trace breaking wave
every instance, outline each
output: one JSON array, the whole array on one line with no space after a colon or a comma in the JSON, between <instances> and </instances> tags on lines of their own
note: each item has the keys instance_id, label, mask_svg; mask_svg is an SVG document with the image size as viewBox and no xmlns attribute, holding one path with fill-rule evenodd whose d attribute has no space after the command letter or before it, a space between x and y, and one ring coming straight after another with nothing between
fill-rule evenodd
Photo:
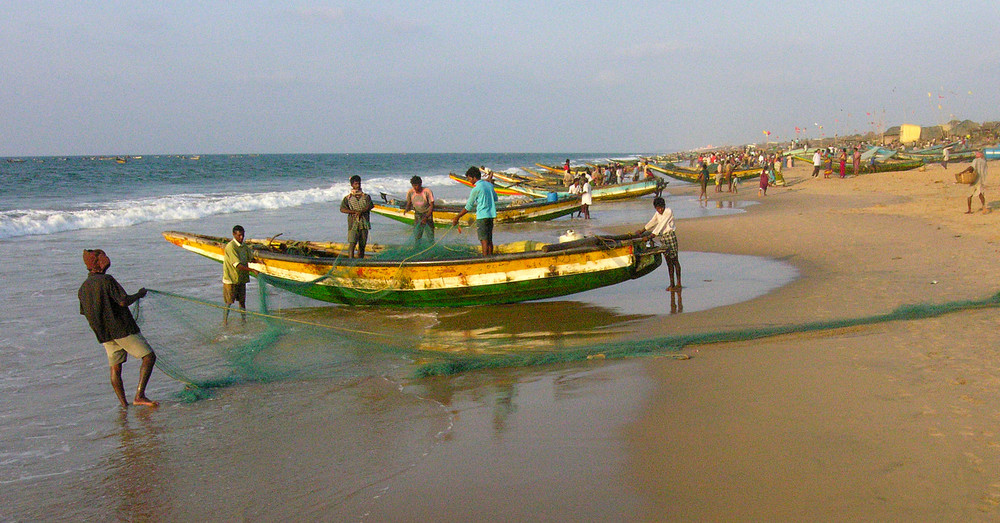
<instances>
[{"instance_id":1,"label":"breaking wave","mask_svg":"<svg viewBox=\"0 0 1000 523\"><path fill-rule=\"evenodd\" d=\"M147 222L199 219L208 216L248 211L271 210L339 200L348 192L342 184L333 187L279 192L270 192L250 194L218 194L214 195L186 194L152 198L119 201L65 210L40 209L22 210L18 209L0 212L0 239L23 236L52 234L67 231L129 226Z\"/></svg>"}]
</instances>

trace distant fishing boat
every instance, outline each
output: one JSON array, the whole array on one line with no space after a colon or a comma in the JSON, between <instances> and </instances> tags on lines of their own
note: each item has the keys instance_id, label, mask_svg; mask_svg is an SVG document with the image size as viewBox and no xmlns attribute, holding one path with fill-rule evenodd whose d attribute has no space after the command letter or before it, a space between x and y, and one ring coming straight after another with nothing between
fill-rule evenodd
<instances>
[{"instance_id":1,"label":"distant fishing boat","mask_svg":"<svg viewBox=\"0 0 1000 523\"><path fill-rule=\"evenodd\" d=\"M657 177L638 180L611 185L604 185L594 186L591 191L593 201L605 201L629 199L655 193L663 188L669 182ZM519 186L524 193L536 197L546 197L549 191L544 188L536 188L532 186ZM554 193L559 197L565 197L570 193L563 191Z\"/></svg>"},{"instance_id":2,"label":"distant fishing boat","mask_svg":"<svg viewBox=\"0 0 1000 523\"><path fill-rule=\"evenodd\" d=\"M647 164L650 169L679 180L693 183L698 181L699 171L680 167L671 163L663 165ZM761 168L757 167L752 169L746 169L734 170L733 177L742 180L760 177Z\"/></svg>"},{"instance_id":3,"label":"distant fishing boat","mask_svg":"<svg viewBox=\"0 0 1000 523\"><path fill-rule=\"evenodd\" d=\"M574 196L557 199L553 201L534 199L529 201L497 202L497 215L494 224L546 221L572 214L581 208L581 201L579 196ZM403 223L414 224L414 211L403 212L405 201L394 198L390 199L386 197L382 203L375 203L372 212ZM453 218L464 209L464 205L458 204L443 204L435 202L433 219L435 227L451 227ZM475 221L475 213L469 213L460 218L459 224L463 226L472 226Z\"/></svg>"},{"instance_id":4,"label":"distant fishing boat","mask_svg":"<svg viewBox=\"0 0 1000 523\"><path fill-rule=\"evenodd\" d=\"M662 247L648 247L645 240L630 235L586 237L578 240L555 244L527 241L496 245L493 257L482 257L477 247L449 248L447 258L417 260L417 254L402 259L387 257L392 247L371 245L370 256L363 259L346 258L344 244L269 240L245 240L256 255L250 266L261 273L257 276L267 283L300 295L327 302L351 305L380 305L410 307L451 307L513 303L568 295L615 284L649 274L661 264ZM163 232L166 241L221 263L227 238L172 231Z\"/></svg>"},{"instance_id":5,"label":"distant fishing boat","mask_svg":"<svg viewBox=\"0 0 1000 523\"><path fill-rule=\"evenodd\" d=\"M507 186L494 182L494 189L498 195L515 196L524 196L528 194L512 185L513 186ZM474 184L463 176L460 176L454 173L450 173L449 178L454 181L471 188Z\"/></svg>"}]
</instances>

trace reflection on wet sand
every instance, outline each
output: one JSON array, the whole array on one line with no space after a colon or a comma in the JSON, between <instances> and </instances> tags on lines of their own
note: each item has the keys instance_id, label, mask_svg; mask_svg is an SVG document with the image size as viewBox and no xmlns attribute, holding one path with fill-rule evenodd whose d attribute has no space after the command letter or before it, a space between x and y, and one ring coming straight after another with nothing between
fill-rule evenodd
<instances>
[{"instance_id":1,"label":"reflection on wet sand","mask_svg":"<svg viewBox=\"0 0 1000 523\"><path fill-rule=\"evenodd\" d=\"M609 340L624 333L629 323L650 317L643 314L622 314L613 309L575 301L548 301L456 309L396 310L332 307L287 310L282 315L287 318L351 331L354 339L362 344L406 351L462 352L549 351L571 348ZM371 318L378 315L378 324L374 325ZM295 343L301 345L301 339Z\"/></svg>"},{"instance_id":2,"label":"reflection on wet sand","mask_svg":"<svg viewBox=\"0 0 1000 523\"><path fill-rule=\"evenodd\" d=\"M165 458L160 440L161 429L155 420L155 411L147 408L135 407L121 410L118 419L120 445L106 456L104 469L107 475L102 482L105 499L114 500L114 519L129 521L147 521L159 519L165 515L163 509L168 503L161 487ZM136 418L132 422L130 416Z\"/></svg>"},{"instance_id":3,"label":"reflection on wet sand","mask_svg":"<svg viewBox=\"0 0 1000 523\"><path fill-rule=\"evenodd\" d=\"M682 290L681 289L667 291L670 293L670 314L677 314L683 312Z\"/></svg>"}]
</instances>

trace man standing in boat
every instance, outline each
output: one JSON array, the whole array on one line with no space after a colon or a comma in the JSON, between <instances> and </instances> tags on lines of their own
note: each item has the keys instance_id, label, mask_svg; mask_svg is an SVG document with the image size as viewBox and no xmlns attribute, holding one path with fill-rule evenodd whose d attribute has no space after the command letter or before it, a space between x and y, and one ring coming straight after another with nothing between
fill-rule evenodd
<instances>
[{"instance_id":1,"label":"man standing in boat","mask_svg":"<svg viewBox=\"0 0 1000 523\"><path fill-rule=\"evenodd\" d=\"M418 244L422 239L424 231L426 230L429 241L434 244L434 223L433 218L434 198L430 189L422 187L422 179L418 176L413 176L410 181L412 188L407 192L405 205L403 210L404 214L411 209L414 211L414 245Z\"/></svg>"},{"instance_id":2,"label":"man standing in boat","mask_svg":"<svg viewBox=\"0 0 1000 523\"><path fill-rule=\"evenodd\" d=\"M493 255L493 228L496 215L496 204L498 198L492 184L481 179L480 169L472 165L465 174L466 178L474 184L465 207L452 219L452 225L457 226L460 218L469 212L474 210L476 214L477 235L481 243L483 257Z\"/></svg>"},{"instance_id":3,"label":"man standing in boat","mask_svg":"<svg viewBox=\"0 0 1000 523\"><path fill-rule=\"evenodd\" d=\"M351 192L342 200L340 211L348 215L348 239L350 258L355 258L355 248L357 248L357 258L364 258L370 224L370 212L373 207L373 203L370 197L361 190L361 177L355 174L350 178Z\"/></svg>"},{"instance_id":4,"label":"man standing in boat","mask_svg":"<svg viewBox=\"0 0 1000 523\"><path fill-rule=\"evenodd\" d=\"M665 247L664 257L669 271L670 285L666 290L675 291L682 289L681 278L681 268L678 253L678 244L675 232L675 221L671 210L665 206L665 199L656 196L653 201L655 212L653 216L644 228L635 232L635 236L651 236Z\"/></svg>"},{"instance_id":5,"label":"man standing in boat","mask_svg":"<svg viewBox=\"0 0 1000 523\"><path fill-rule=\"evenodd\" d=\"M104 250L95 249L83 251L83 260L89 272L88 278L80 287L78 293L81 314L86 317L99 342L105 348L111 371L111 382L115 393L122 407L128 406L122 379L122 367L129 354L141 359L140 376L133 404L157 407L157 402L148 399L144 393L157 357L143 336L128 307L146 295L146 289L142 288L135 294L129 295L112 275L105 274L111 263Z\"/></svg>"},{"instance_id":6,"label":"man standing in boat","mask_svg":"<svg viewBox=\"0 0 1000 523\"><path fill-rule=\"evenodd\" d=\"M257 273L258 271L248 266L253 257L252 249L244 243L245 231L241 225L235 225L232 230L233 239L224 247L223 270L223 293L224 301L227 307L224 311L224 324L228 324L229 309L234 302L238 303L242 311L242 320L246 322L246 285L249 280L250 273Z\"/></svg>"}]
</instances>

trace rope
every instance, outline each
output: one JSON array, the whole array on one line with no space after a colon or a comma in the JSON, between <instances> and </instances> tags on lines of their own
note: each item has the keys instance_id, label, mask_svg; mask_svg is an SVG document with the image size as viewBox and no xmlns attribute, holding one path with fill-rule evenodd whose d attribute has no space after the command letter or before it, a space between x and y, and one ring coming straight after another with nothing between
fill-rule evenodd
<instances>
[{"instance_id":1,"label":"rope","mask_svg":"<svg viewBox=\"0 0 1000 523\"><path fill-rule=\"evenodd\" d=\"M279 316L267 313L241 309L231 307L184 296L166 291L151 289L146 289L149 292L214 308L247 314L256 317L291 322L336 331L391 338L392 336L376 332L338 327L308 321Z\"/></svg>"},{"instance_id":2,"label":"rope","mask_svg":"<svg viewBox=\"0 0 1000 523\"><path fill-rule=\"evenodd\" d=\"M437 239L423 250L416 252L402 259L396 267L396 271L391 277L386 280L386 285L379 289L352 289L356 292L363 294L368 294L372 295L382 293L394 287L394 282L399 282L398 279L404 265L413 258L429 251L436 247L456 226L454 225L445 230L443 234L437 235ZM322 278L313 281L319 282ZM332 270L327 273L328 275Z\"/></svg>"}]
</instances>

